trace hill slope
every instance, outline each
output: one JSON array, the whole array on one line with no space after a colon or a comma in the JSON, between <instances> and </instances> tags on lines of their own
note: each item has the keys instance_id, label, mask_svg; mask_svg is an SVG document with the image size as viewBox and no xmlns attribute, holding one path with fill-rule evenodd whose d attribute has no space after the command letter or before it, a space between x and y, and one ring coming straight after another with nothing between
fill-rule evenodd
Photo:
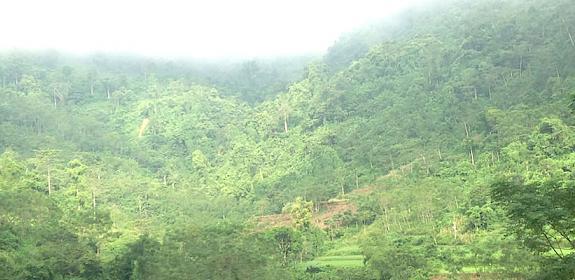
<instances>
[{"instance_id":1,"label":"hill slope","mask_svg":"<svg viewBox=\"0 0 575 280\"><path fill-rule=\"evenodd\" d=\"M575 9L570 1L465 1L447 1L427 9L410 11L400 22L389 22L352 34L336 43L322 61L309 64L301 79L288 85L302 60L257 82L244 80L259 73L251 61L231 68L226 79L208 79L216 70L199 70L199 66L156 65L144 60L97 56L86 59L47 54L8 53L1 56L0 146L4 151L0 158L0 266L6 279L264 279L419 279L450 274L477 272L499 278L527 277L559 279L571 273L573 241L572 204L568 198L573 187L573 118L570 106L575 87ZM355 244L351 266L305 266L309 260L331 260L328 255L350 244ZM313 224L314 208L335 197L350 199L348 207ZM264 230L253 230L253 216L280 215L293 222ZM265 68L281 68L282 62Z\"/></svg>"}]
</instances>

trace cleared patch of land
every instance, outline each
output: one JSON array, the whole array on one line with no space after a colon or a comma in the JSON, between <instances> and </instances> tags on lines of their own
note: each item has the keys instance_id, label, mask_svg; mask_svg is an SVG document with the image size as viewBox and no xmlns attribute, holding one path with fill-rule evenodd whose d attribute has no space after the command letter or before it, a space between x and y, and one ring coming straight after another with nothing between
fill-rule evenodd
<instances>
[{"instance_id":1,"label":"cleared patch of land","mask_svg":"<svg viewBox=\"0 0 575 280\"><path fill-rule=\"evenodd\" d=\"M360 267L364 266L364 256L359 252L361 252L359 247L354 245L345 246L336 248L328 251L324 254L305 264L308 267L312 266L319 267L332 267L347 268Z\"/></svg>"}]
</instances>

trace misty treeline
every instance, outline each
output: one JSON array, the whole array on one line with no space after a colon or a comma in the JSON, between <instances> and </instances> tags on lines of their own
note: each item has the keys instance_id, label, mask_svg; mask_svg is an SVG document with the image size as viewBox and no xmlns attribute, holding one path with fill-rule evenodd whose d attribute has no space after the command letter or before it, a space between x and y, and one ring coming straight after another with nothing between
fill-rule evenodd
<instances>
[{"instance_id":1,"label":"misty treeline","mask_svg":"<svg viewBox=\"0 0 575 280\"><path fill-rule=\"evenodd\" d=\"M574 105L575 83L575 7L571 0L545 1L541 0L473 1L447 1L411 11L400 17L344 36L322 57L232 62L169 61L107 55L76 57L55 53L6 52L0 56L0 279L449 279L573 279L575 273L575 155ZM262 225L261 221L274 219L280 222Z\"/></svg>"}]
</instances>

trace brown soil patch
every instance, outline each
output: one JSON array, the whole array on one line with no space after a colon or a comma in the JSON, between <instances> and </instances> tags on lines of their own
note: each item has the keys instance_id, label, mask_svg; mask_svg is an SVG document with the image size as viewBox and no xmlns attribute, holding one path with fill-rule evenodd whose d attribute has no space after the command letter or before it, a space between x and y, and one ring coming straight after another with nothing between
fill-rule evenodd
<instances>
[{"instance_id":1,"label":"brown soil patch","mask_svg":"<svg viewBox=\"0 0 575 280\"><path fill-rule=\"evenodd\" d=\"M357 207L347 200L331 200L329 201L319 203L318 207L319 211L315 211L312 216L312 224L317 227L324 229L328 227L325 223L338 214L344 213L348 211L353 213L357 212ZM289 213L283 213L281 214L277 214L260 216L256 218L258 228L263 229L279 227L288 227L293 225L293 220Z\"/></svg>"},{"instance_id":2,"label":"brown soil patch","mask_svg":"<svg viewBox=\"0 0 575 280\"><path fill-rule=\"evenodd\" d=\"M312 223L316 226L323 229L327 228L326 222L333 218L335 216L346 212L357 213L357 207L353 204L346 200L332 200L319 205L320 212L314 213L312 220Z\"/></svg>"},{"instance_id":3,"label":"brown soil patch","mask_svg":"<svg viewBox=\"0 0 575 280\"><path fill-rule=\"evenodd\" d=\"M285 213L286 214L279 214L267 215L261 216L257 218L257 223L258 227L268 228L283 227L288 227L292 225L293 223L291 216L289 214Z\"/></svg>"},{"instance_id":4,"label":"brown soil patch","mask_svg":"<svg viewBox=\"0 0 575 280\"><path fill-rule=\"evenodd\" d=\"M357 188L359 189L355 189L349 193L351 194L349 195L357 195L364 196L370 194L374 191L375 187L376 186L366 186L368 187Z\"/></svg>"}]
</instances>

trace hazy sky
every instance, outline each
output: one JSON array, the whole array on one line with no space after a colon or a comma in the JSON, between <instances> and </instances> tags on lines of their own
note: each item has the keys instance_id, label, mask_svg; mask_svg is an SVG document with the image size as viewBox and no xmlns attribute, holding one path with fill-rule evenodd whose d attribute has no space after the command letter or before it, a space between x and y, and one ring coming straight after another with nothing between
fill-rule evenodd
<instances>
[{"instance_id":1,"label":"hazy sky","mask_svg":"<svg viewBox=\"0 0 575 280\"><path fill-rule=\"evenodd\" d=\"M351 1L305 0L276 1L272 0L221 0L191 1L161 0L154 1L136 0L95 0L91 1L75 0L8 0L0 2L0 48L55 49L77 53L100 51L127 52L148 55L162 55L216 58L221 57L245 57L296 54L325 51L340 35L372 20L385 17L407 6L410 0L355 0Z\"/></svg>"}]
</instances>

